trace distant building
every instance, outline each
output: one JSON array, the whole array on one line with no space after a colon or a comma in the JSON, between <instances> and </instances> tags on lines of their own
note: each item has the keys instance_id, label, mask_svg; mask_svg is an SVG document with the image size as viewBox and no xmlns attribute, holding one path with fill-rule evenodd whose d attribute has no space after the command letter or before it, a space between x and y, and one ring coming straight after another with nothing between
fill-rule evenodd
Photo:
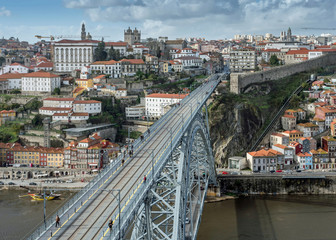
<instances>
[{"instance_id":1,"label":"distant building","mask_svg":"<svg viewBox=\"0 0 336 240\"><path fill-rule=\"evenodd\" d=\"M160 118L164 113L164 110L165 106L171 105L175 104L179 102L185 97L188 95L186 94L168 94L155 93L148 95L145 97L146 115L147 116L154 119Z\"/></svg>"},{"instance_id":2,"label":"distant building","mask_svg":"<svg viewBox=\"0 0 336 240\"><path fill-rule=\"evenodd\" d=\"M272 170L283 169L284 159L284 154L281 153L273 149L268 150L263 149L258 151L253 152L249 152L246 154L246 158L250 168L253 171L264 171L268 172Z\"/></svg>"},{"instance_id":3,"label":"distant building","mask_svg":"<svg viewBox=\"0 0 336 240\"><path fill-rule=\"evenodd\" d=\"M145 116L146 110L145 106L138 105L140 106L135 106L127 107L125 108L126 118L129 119L140 119Z\"/></svg>"},{"instance_id":4,"label":"distant building","mask_svg":"<svg viewBox=\"0 0 336 240\"><path fill-rule=\"evenodd\" d=\"M53 92L55 88L60 88L61 84L61 80L59 75L56 75L48 72L42 71L37 71L39 72L34 72L26 74L22 77L22 93L28 93L32 94L43 93L49 93Z\"/></svg>"},{"instance_id":5,"label":"distant building","mask_svg":"<svg viewBox=\"0 0 336 240\"><path fill-rule=\"evenodd\" d=\"M93 40L67 40L65 39L54 43L53 48L53 56L54 70L57 72L71 72L75 70L79 70L85 66L89 66L93 62L94 58L94 51L98 46L99 41Z\"/></svg>"},{"instance_id":6,"label":"distant building","mask_svg":"<svg viewBox=\"0 0 336 240\"><path fill-rule=\"evenodd\" d=\"M131 30L130 26L128 29L124 31L124 42L126 42L130 45L134 45L133 44L141 41L141 31L139 31L135 28L134 30Z\"/></svg>"},{"instance_id":7,"label":"distant building","mask_svg":"<svg viewBox=\"0 0 336 240\"><path fill-rule=\"evenodd\" d=\"M255 71L257 64L256 52L253 50L235 50L230 52L230 71L233 72L251 72Z\"/></svg>"}]
</instances>

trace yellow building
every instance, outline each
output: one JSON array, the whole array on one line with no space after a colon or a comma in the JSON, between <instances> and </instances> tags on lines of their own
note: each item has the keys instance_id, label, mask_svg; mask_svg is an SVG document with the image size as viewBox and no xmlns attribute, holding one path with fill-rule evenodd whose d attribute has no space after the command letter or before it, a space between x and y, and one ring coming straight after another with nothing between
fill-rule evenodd
<instances>
[{"instance_id":1,"label":"yellow building","mask_svg":"<svg viewBox=\"0 0 336 240\"><path fill-rule=\"evenodd\" d=\"M73 93L73 97L75 98L83 93L86 89L82 87L78 87L74 89L72 93Z\"/></svg>"},{"instance_id":2,"label":"yellow building","mask_svg":"<svg viewBox=\"0 0 336 240\"><path fill-rule=\"evenodd\" d=\"M29 164L39 165L40 163L40 159L39 148L30 147L16 146L12 149L13 152L14 164L22 164L31 165Z\"/></svg>"},{"instance_id":3,"label":"yellow building","mask_svg":"<svg viewBox=\"0 0 336 240\"><path fill-rule=\"evenodd\" d=\"M77 83L78 87L82 87L86 89L91 88L93 88L93 80L91 79L76 79L76 85Z\"/></svg>"},{"instance_id":4,"label":"yellow building","mask_svg":"<svg viewBox=\"0 0 336 240\"><path fill-rule=\"evenodd\" d=\"M164 62L163 65L163 72L166 73L170 72L171 70L171 65L173 65L169 62Z\"/></svg>"},{"instance_id":5,"label":"yellow building","mask_svg":"<svg viewBox=\"0 0 336 240\"><path fill-rule=\"evenodd\" d=\"M0 111L0 126L4 124L6 121L10 121L15 120L16 116L16 112L13 110L8 110L10 111L4 110L2 111Z\"/></svg>"},{"instance_id":6,"label":"yellow building","mask_svg":"<svg viewBox=\"0 0 336 240\"><path fill-rule=\"evenodd\" d=\"M48 148L47 150L46 148L47 154L47 166L52 167L63 167L64 160L64 156L63 149L55 148Z\"/></svg>"}]
</instances>

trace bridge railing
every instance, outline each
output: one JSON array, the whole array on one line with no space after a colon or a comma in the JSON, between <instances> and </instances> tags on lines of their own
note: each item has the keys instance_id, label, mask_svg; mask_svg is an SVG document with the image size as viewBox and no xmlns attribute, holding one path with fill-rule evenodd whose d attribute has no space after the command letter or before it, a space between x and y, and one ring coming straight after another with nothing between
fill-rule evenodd
<instances>
[{"instance_id":1,"label":"bridge railing","mask_svg":"<svg viewBox=\"0 0 336 240\"><path fill-rule=\"evenodd\" d=\"M158 163L155 168L150 173L147 177L147 183L143 183L140 181L133 189L128 198L129 204L125 205L120 216L118 211L112 215L112 219L116 219L119 214L121 225L119 229L119 219L113 225L113 229L111 233L107 235L105 235L108 230L106 226L104 230L99 237L100 240L106 237L110 239L116 239L120 233L122 238L122 236L130 222L137 209L139 208L152 184L154 184L155 180L161 172L162 168L163 169L170 154L157 154L161 157L157 160L153 160ZM177 135L174 136L172 140L172 149L175 149L179 143L187 128L191 123L196 115L201 109L204 104L211 94L216 87L219 81L215 81L213 86L209 92L205 96L199 104L196 104L196 108L192 112L191 116L187 118L187 121L183 122L183 125ZM121 234L119 231L120 228Z\"/></svg>"}]
</instances>

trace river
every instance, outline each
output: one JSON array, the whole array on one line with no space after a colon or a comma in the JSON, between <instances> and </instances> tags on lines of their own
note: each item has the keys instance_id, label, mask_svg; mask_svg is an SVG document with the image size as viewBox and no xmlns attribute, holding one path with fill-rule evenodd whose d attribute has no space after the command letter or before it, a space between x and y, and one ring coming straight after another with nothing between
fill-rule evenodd
<instances>
[{"instance_id":1,"label":"river","mask_svg":"<svg viewBox=\"0 0 336 240\"><path fill-rule=\"evenodd\" d=\"M292 196L277 196L255 197L242 198L215 203L209 203L205 204L201 223L197 240L203 240L292 240L332 240L336 239L336 229L335 225L336 213L336 195L304 196ZM27 197L21 198L17 197L27 193L23 191L11 190L0 190L0 239L6 240L17 239L21 239L28 233L39 223L43 221L43 201L37 202L32 201ZM47 214L54 212L56 208L60 207L71 194L68 192L62 192L63 200L47 201Z\"/></svg>"},{"instance_id":2,"label":"river","mask_svg":"<svg viewBox=\"0 0 336 240\"><path fill-rule=\"evenodd\" d=\"M20 198L17 196L22 195L26 195L28 191L16 190L0 190L0 240L16 240L21 239L28 233L35 228L38 224L43 222L43 201L32 201L28 196ZM69 198L72 193L68 192L60 192L62 195L60 200L46 201L46 209L47 215L53 214L55 210L63 204Z\"/></svg>"},{"instance_id":3,"label":"river","mask_svg":"<svg viewBox=\"0 0 336 240\"><path fill-rule=\"evenodd\" d=\"M336 239L336 227L335 223L336 215L336 195L322 195L318 196L308 195L292 196L280 196L252 197L205 204L201 223L197 240L246 240L328 240L332 240Z\"/></svg>"}]
</instances>

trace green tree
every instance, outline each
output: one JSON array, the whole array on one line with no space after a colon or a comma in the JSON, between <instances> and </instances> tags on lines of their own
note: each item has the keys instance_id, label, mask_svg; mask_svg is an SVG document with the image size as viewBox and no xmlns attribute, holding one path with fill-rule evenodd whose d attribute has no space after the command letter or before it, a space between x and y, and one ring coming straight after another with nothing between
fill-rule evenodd
<instances>
[{"instance_id":1,"label":"green tree","mask_svg":"<svg viewBox=\"0 0 336 240\"><path fill-rule=\"evenodd\" d=\"M32 120L32 125L36 127L37 126L42 126L43 122L42 123L43 119L42 116L39 114L35 115L35 116Z\"/></svg>"},{"instance_id":2,"label":"green tree","mask_svg":"<svg viewBox=\"0 0 336 240\"><path fill-rule=\"evenodd\" d=\"M272 55L269 61L270 65L273 66L278 66L279 64L279 60L276 55Z\"/></svg>"},{"instance_id":3,"label":"green tree","mask_svg":"<svg viewBox=\"0 0 336 240\"><path fill-rule=\"evenodd\" d=\"M21 94L21 90L17 89L15 89L10 92L13 94Z\"/></svg>"},{"instance_id":4,"label":"green tree","mask_svg":"<svg viewBox=\"0 0 336 240\"><path fill-rule=\"evenodd\" d=\"M50 141L50 146L54 148L63 148L64 146L64 145L63 141L57 139L53 139L51 140Z\"/></svg>"},{"instance_id":5,"label":"green tree","mask_svg":"<svg viewBox=\"0 0 336 240\"><path fill-rule=\"evenodd\" d=\"M60 91L61 93L60 88L55 88L52 94L55 95L60 95Z\"/></svg>"},{"instance_id":6,"label":"green tree","mask_svg":"<svg viewBox=\"0 0 336 240\"><path fill-rule=\"evenodd\" d=\"M107 52L105 50L105 45L104 41L102 41L98 43L98 47L95 49L94 53L94 57L96 61L102 61L106 60L107 56Z\"/></svg>"},{"instance_id":7,"label":"green tree","mask_svg":"<svg viewBox=\"0 0 336 240\"><path fill-rule=\"evenodd\" d=\"M0 66L6 61L4 57L0 57Z\"/></svg>"},{"instance_id":8,"label":"green tree","mask_svg":"<svg viewBox=\"0 0 336 240\"><path fill-rule=\"evenodd\" d=\"M144 77L145 76L143 72L139 70L136 72L136 76L138 80L142 80Z\"/></svg>"},{"instance_id":9,"label":"green tree","mask_svg":"<svg viewBox=\"0 0 336 240\"><path fill-rule=\"evenodd\" d=\"M113 47L114 46L111 46L108 52L108 59L111 60L115 60L116 56L116 52Z\"/></svg>"},{"instance_id":10,"label":"green tree","mask_svg":"<svg viewBox=\"0 0 336 240\"><path fill-rule=\"evenodd\" d=\"M39 109L43 105L41 101L39 101L36 99L34 99L34 100L25 105L25 109L30 110L35 110Z\"/></svg>"}]
</instances>

